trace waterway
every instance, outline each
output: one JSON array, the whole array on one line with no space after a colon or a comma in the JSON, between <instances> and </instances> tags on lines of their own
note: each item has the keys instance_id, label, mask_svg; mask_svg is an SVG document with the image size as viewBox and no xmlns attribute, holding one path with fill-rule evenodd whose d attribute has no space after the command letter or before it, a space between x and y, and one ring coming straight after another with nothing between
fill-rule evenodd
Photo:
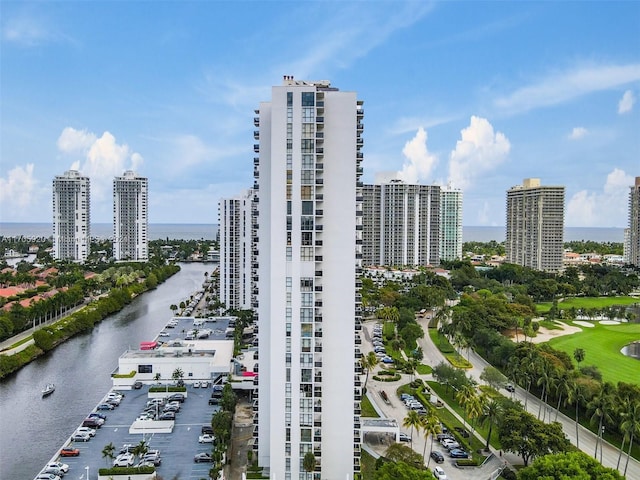
<instances>
[{"instance_id":1,"label":"waterway","mask_svg":"<svg viewBox=\"0 0 640 480\"><path fill-rule=\"evenodd\" d=\"M140 296L118 313L104 320L89 333L76 336L58 347L48 354L27 365L14 375L0 382L0 480L32 480L40 470L111 387L110 375L117 367L117 359L128 347L136 347L140 341L152 340L171 317L170 305L184 300L201 287L205 278L204 272L211 273L216 265L197 263L181 264L181 271L153 290ZM41 398L41 391L46 383L56 383L56 391L47 398Z\"/></svg>"}]
</instances>

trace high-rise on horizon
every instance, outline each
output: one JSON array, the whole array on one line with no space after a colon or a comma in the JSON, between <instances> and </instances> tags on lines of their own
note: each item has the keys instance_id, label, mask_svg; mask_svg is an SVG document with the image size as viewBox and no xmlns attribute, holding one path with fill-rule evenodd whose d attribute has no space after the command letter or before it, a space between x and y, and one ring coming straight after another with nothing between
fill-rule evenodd
<instances>
[{"instance_id":1,"label":"high-rise on horizon","mask_svg":"<svg viewBox=\"0 0 640 480\"><path fill-rule=\"evenodd\" d=\"M363 237L362 266L381 265L403 266L410 265L438 265L440 261L440 240L441 188L436 185L409 184L397 179L371 185L363 185Z\"/></svg>"},{"instance_id":2,"label":"high-rise on horizon","mask_svg":"<svg viewBox=\"0 0 640 480\"><path fill-rule=\"evenodd\" d=\"M625 231L624 252L624 258L626 262L635 266L640 266L640 177L635 177L635 182L630 188L628 210L629 214L628 227Z\"/></svg>"},{"instance_id":3,"label":"high-rise on horizon","mask_svg":"<svg viewBox=\"0 0 640 480\"><path fill-rule=\"evenodd\" d=\"M128 170L122 176L113 178L113 255L116 260L147 261L148 257L148 179L137 175L134 171Z\"/></svg>"},{"instance_id":4,"label":"high-rise on horizon","mask_svg":"<svg viewBox=\"0 0 640 480\"><path fill-rule=\"evenodd\" d=\"M256 130L255 189L257 193L257 265L259 348L260 371L254 436L258 463L267 469L271 477L283 480L314 479L349 479L360 470L361 438L359 424L361 389L359 358L355 338L361 326L358 282L361 235L361 140L363 110L355 92L341 92L327 81L307 82L285 76L282 85L272 87L272 100L261 103L254 119ZM303 458L311 452L317 461L314 473L304 471Z\"/></svg>"},{"instance_id":5,"label":"high-rise on horizon","mask_svg":"<svg viewBox=\"0 0 640 480\"><path fill-rule=\"evenodd\" d=\"M54 177L53 184L53 244L52 257L57 260L68 260L80 262L85 262L90 252L90 182L89 177L83 176L77 170L69 170L62 175Z\"/></svg>"},{"instance_id":6,"label":"high-rise on horizon","mask_svg":"<svg viewBox=\"0 0 640 480\"><path fill-rule=\"evenodd\" d=\"M251 309L254 301L252 293L252 274L251 270L252 256L252 235L254 191L250 189L234 197L220 199L218 207L220 247L219 286L219 298L227 309Z\"/></svg>"},{"instance_id":7,"label":"high-rise on horizon","mask_svg":"<svg viewBox=\"0 0 640 480\"><path fill-rule=\"evenodd\" d=\"M440 261L450 261L462 259L463 229L462 223L463 203L463 192L459 189L449 186L441 187L440 206Z\"/></svg>"},{"instance_id":8,"label":"high-rise on horizon","mask_svg":"<svg viewBox=\"0 0 640 480\"><path fill-rule=\"evenodd\" d=\"M507 191L506 221L506 237L505 246L507 262L547 272L557 272L561 270L563 265L564 202L564 186L541 186L539 178L526 178L522 185L514 186Z\"/></svg>"}]
</instances>

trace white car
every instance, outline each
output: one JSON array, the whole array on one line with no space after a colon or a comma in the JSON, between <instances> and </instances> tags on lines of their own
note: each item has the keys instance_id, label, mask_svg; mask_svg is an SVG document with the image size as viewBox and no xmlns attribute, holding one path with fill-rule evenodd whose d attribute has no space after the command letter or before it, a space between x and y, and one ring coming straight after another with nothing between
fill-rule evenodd
<instances>
[{"instance_id":1,"label":"white car","mask_svg":"<svg viewBox=\"0 0 640 480\"><path fill-rule=\"evenodd\" d=\"M133 453L124 453L119 455L118 456L114 461L112 466L116 467L126 467L134 465L135 457Z\"/></svg>"},{"instance_id":2,"label":"white car","mask_svg":"<svg viewBox=\"0 0 640 480\"><path fill-rule=\"evenodd\" d=\"M94 437L96 434L96 430L92 428L88 427L79 427L76 431L77 434L87 434L92 437Z\"/></svg>"},{"instance_id":3,"label":"white car","mask_svg":"<svg viewBox=\"0 0 640 480\"><path fill-rule=\"evenodd\" d=\"M436 466L435 468L434 466L433 474L436 479L443 480L447 480L447 478L446 474L442 468L438 466Z\"/></svg>"},{"instance_id":4,"label":"white car","mask_svg":"<svg viewBox=\"0 0 640 480\"><path fill-rule=\"evenodd\" d=\"M200 386L200 381L196 381L193 383L193 387L195 388L199 388Z\"/></svg>"},{"instance_id":5,"label":"white car","mask_svg":"<svg viewBox=\"0 0 640 480\"><path fill-rule=\"evenodd\" d=\"M56 468L60 469L63 473L68 473L69 469L69 465L61 462L54 462L47 464L46 468Z\"/></svg>"},{"instance_id":6,"label":"white car","mask_svg":"<svg viewBox=\"0 0 640 480\"><path fill-rule=\"evenodd\" d=\"M215 439L215 438L213 435L209 434L204 434L199 436L199 443L213 443Z\"/></svg>"},{"instance_id":7,"label":"white car","mask_svg":"<svg viewBox=\"0 0 640 480\"><path fill-rule=\"evenodd\" d=\"M45 473L40 473L36 478L36 480L61 480L61 477L58 476L53 474Z\"/></svg>"},{"instance_id":8,"label":"white car","mask_svg":"<svg viewBox=\"0 0 640 480\"><path fill-rule=\"evenodd\" d=\"M159 337L169 337L170 335L169 333L165 331L161 331L159 334Z\"/></svg>"}]
</instances>

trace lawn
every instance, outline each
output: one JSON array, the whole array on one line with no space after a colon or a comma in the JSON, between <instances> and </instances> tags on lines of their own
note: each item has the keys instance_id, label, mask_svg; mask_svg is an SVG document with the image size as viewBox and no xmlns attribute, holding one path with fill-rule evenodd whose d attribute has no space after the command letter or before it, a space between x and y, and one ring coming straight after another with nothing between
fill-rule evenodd
<instances>
[{"instance_id":1,"label":"lawn","mask_svg":"<svg viewBox=\"0 0 640 480\"><path fill-rule=\"evenodd\" d=\"M574 308L594 308L599 309L612 306L623 305L629 305L640 302L637 297L620 296L614 297L569 297L559 302L558 303L558 308L562 310ZM542 302L536 304L537 312L540 313L545 313L549 311L552 305L552 302Z\"/></svg>"},{"instance_id":2,"label":"lawn","mask_svg":"<svg viewBox=\"0 0 640 480\"><path fill-rule=\"evenodd\" d=\"M548 342L552 347L565 352L573 358L573 353L576 348L583 348L586 354L582 365L596 365L601 372L605 381L610 381L614 383L621 381L634 384L640 384L640 360L625 356L620 351L624 346L634 341L640 340L640 323L629 323L618 325L603 325L594 321L594 328L583 328L582 332L554 338Z\"/></svg>"}]
</instances>

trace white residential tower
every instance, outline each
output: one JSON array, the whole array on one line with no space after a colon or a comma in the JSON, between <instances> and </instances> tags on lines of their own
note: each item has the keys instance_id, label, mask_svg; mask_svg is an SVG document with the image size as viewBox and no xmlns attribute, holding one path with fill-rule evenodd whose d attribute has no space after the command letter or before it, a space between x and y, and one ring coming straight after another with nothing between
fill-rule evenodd
<instances>
[{"instance_id":1,"label":"white residential tower","mask_svg":"<svg viewBox=\"0 0 640 480\"><path fill-rule=\"evenodd\" d=\"M114 221L113 230L113 251L115 260L144 261L148 260L148 179L137 175L134 171L129 170L124 172L123 176L116 177L113 182L113 215Z\"/></svg>"},{"instance_id":2,"label":"white residential tower","mask_svg":"<svg viewBox=\"0 0 640 480\"><path fill-rule=\"evenodd\" d=\"M70 170L63 175L54 177L53 184L53 257L57 260L68 260L80 262L85 262L90 252L90 182L89 178L81 175L78 171Z\"/></svg>"}]
</instances>

